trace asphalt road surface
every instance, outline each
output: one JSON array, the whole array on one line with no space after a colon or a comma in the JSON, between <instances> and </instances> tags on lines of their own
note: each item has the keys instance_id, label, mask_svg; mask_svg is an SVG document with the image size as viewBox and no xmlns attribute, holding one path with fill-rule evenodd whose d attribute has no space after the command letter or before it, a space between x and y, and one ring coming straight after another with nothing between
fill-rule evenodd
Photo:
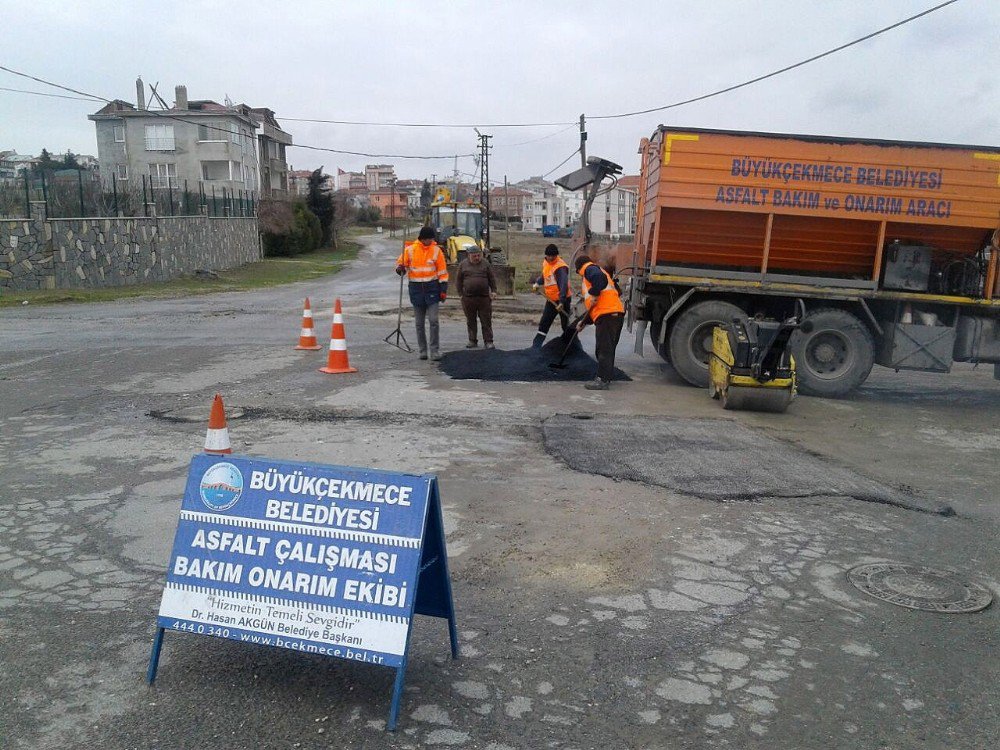
<instances>
[{"instance_id":1,"label":"asphalt road surface","mask_svg":"<svg viewBox=\"0 0 1000 750\"><path fill-rule=\"evenodd\" d=\"M399 243L371 238L355 265L333 277L269 290L180 299L5 309L0 316L0 745L17 750L59 748L603 748L986 748L998 746L998 607L952 615L910 610L872 599L849 584L845 571L864 562L894 561L946 569L998 592L1000 386L989 368L958 367L950 376L880 372L848 400L797 399L785 415L724 412L702 391L685 387L660 359L635 357L625 333L618 363L634 380L597 394L578 383L457 380L381 341L394 327L398 281L391 271ZM398 732L384 732L393 674L377 667L193 635L168 633L156 686L146 687L145 671L188 462L201 449L210 400L217 390L226 398L236 453L437 474L440 478L462 654L452 662L444 622L417 617ZM333 298L343 299L350 359L356 375L320 375L327 352L295 352L303 297L311 296L321 343L327 343ZM535 332L527 316L499 316L495 326L499 349L521 350ZM450 299L441 324L445 351L465 344L464 322Z\"/></svg>"}]
</instances>

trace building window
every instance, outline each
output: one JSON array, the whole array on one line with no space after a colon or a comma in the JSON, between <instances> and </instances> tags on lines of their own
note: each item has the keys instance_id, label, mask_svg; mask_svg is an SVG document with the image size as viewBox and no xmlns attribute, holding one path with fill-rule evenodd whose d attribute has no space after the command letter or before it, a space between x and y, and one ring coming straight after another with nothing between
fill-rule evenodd
<instances>
[{"instance_id":1,"label":"building window","mask_svg":"<svg viewBox=\"0 0 1000 750\"><path fill-rule=\"evenodd\" d=\"M124 143L125 139L125 129L123 125L117 125L113 127L114 137L114 141L120 143Z\"/></svg>"},{"instance_id":2,"label":"building window","mask_svg":"<svg viewBox=\"0 0 1000 750\"><path fill-rule=\"evenodd\" d=\"M176 178L176 164L154 163L149 164L150 172L150 183L152 188L159 188L176 187L177 183Z\"/></svg>"},{"instance_id":3,"label":"building window","mask_svg":"<svg viewBox=\"0 0 1000 750\"><path fill-rule=\"evenodd\" d=\"M202 179L205 181L226 181L230 179L229 167L230 161L201 161L202 173Z\"/></svg>"},{"instance_id":4,"label":"building window","mask_svg":"<svg viewBox=\"0 0 1000 750\"><path fill-rule=\"evenodd\" d=\"M117 164L115 168L115 176L118 181L128 180L128 174L127 165L123 164Z\"/></svg>"},{"instance_id":5,"label":"building window","mask_svg":"<svg viewBox=\"0 0 1000 750\"><path fill-rule=\"evenodd\" d=\"M198 138L199 142L226 142L226 134L217 122L213 122L198 125Z\"/></svg>"},{"instance_id":6,"label":"building window","mask_svg":"<svg viewBox=\"0 0 1000 750\"><path fill-rule=\"evenodd\" d=\"M171 151L175 150L174 130L174 125L145 125L145 151Z\"/></svg>"}]
</instances>

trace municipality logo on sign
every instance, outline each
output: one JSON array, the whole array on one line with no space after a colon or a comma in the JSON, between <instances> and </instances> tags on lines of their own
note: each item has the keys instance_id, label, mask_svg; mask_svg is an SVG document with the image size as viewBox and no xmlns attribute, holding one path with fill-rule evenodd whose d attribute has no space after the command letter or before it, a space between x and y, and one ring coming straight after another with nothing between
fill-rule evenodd
<instances>
[{"instance_id":1,"label":"municipality logo on sign","mask_svg":"<svg viewBox=\"0 0 1000 750\"><path fill-rule=\"evenodd\" d=\"M207 507L214 511L224 511L234 506L241 496L244 486L244 479L238 468L232 464L223 462L214 464L203 475L200 484L200 497Z\"/></svg>"}]
</instances>

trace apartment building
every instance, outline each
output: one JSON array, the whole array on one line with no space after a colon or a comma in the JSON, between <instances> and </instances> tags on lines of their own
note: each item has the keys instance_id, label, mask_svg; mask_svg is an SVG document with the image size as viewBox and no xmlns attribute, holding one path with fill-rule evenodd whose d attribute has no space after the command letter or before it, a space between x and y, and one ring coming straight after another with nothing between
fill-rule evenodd
<instances>
[{"instance_id":1,"label":"apartment building","mask_svg":"<svg viewBox=\"0 0 1000 750\"><path fill-rule=\"evenodd\" d=\"M495 187L490 190L490 208L493 215L499 218L508 219L512 221L523 221L525 216L531 215L533 195L530 191L511 187Z\"/></svg>"},{"instance_id":2,"label":"apartment building","mask_svg":"<svg viewBox=\"0 0 1000 750\"><path fill-rule=\"evenodd\" d=\"M408 212L408 193L389 188L382 190L372 190L368 192L369 205L380 210L382 217L386 219L402 219L406 217Z\"/></svg>"},{"instance_id":3,"label":"apartment building","mask_svg":"<svg viewBox=\"0 0 1000 750\"><path fill-rule=\"evenodd\" d=\"M589 219L591 231L600 234L616 236L631 235L635 233L638 189L627 184L623 187L620 180L618 185L609 191L597 196L591 208Z\"/></svg>"},{"instance_id":4,"label":"apartment building","mask_svg":"<svg viewBox=\"0 0 1000 750\"><path fill-rule=\"evenodd\" d=\"M136 84L137 107L123 100L114 100L87 118L95 123L99 159L104 180L115 179L139 190L143 184L152 189L197 189L201 182L205 191L248 192L259 194L279 194L287 191L287 166L285 148L293 143L291 136L279 127L272 110L205 100L188 100L186 86L176 86L174 107L161 110L146 110L144 86L140 78Z\"/></svg>"},{"instance_id":5,"label":"apartment building","mask_svg":"<svg viewBox=\"0 0 1000 750\"><path fill-rule=\"evenodd\" d=\"M376 165L366 165L365 172L366 185L369 191L388 189L396 179L393 165L381 164Z\"/></svg>"}]
</instances>

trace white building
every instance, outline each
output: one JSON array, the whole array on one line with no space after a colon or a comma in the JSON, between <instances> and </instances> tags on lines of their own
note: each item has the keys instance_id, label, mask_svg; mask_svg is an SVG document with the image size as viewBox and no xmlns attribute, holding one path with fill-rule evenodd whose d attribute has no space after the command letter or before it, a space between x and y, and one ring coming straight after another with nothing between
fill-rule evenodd
<instances>
[{"instance_id":1,"label":"white building","mask_svg":"<svg viewBox=\"0 0 1000 750\"><path fill-rule=\"evenodd\" d=\"M614 236L631 235L635 233L638 191L627 187L616 186L612 190L597 196L591 208L589 219L590 230L597 234L602 234Z\"/></svg>"},{"instance_id":2,"label":"white building","mask_svg":"<svg viewBox=\"0 0 1000 750\"><path fill-rule=\"evenodd\" d=\"M31 169L38 161L36 157L18 154L14 151L0 151L0 179L14 180L23 173Z\"/></svg>"}]
</instances>

